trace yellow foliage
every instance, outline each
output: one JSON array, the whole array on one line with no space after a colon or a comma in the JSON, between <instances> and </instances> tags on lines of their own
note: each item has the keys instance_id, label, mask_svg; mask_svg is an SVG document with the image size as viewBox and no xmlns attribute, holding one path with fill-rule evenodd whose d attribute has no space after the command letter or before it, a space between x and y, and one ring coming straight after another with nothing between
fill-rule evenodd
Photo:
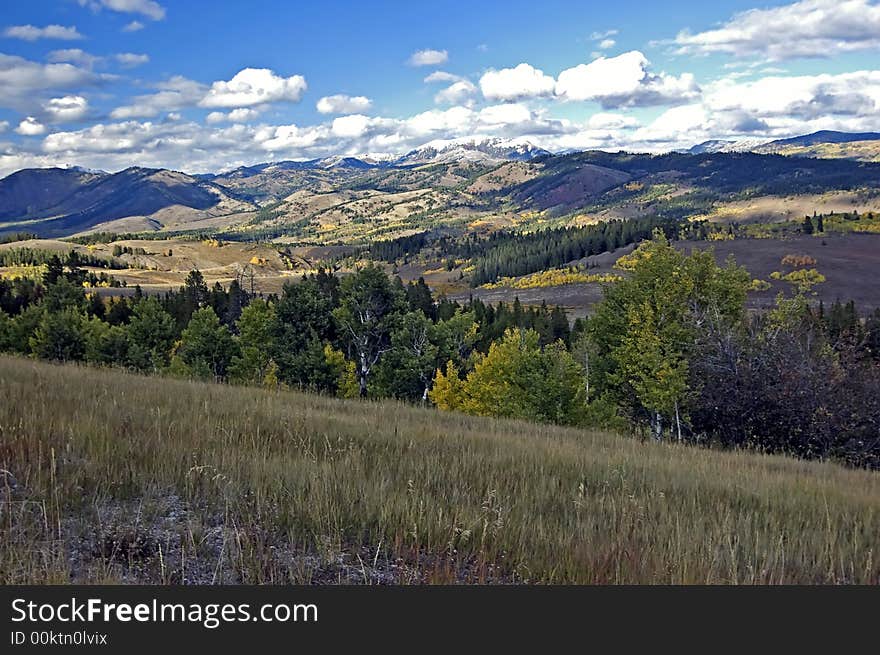
<instances>
[{"instance_id":1,"label":"yellow foliage","mask_svg":"<svg viewBox=\"0 0 880 655\"><path fill-rule=\"evenodd\" d=\"M250 265L264 266L268 263L267 259L262 257L254 256L249 260Z\"/></svg>"},{"instance_id":2,"label":"yellow foliage","mask_svg":"<svg viewBox=\"0 0 880 655\"><path fill-rule=\"evenodd\" d=\"M542 288L575 284L617 282L621 277L608 273L602 273L592 274L577 270L573 271L565 269L552 269L517 278L511 277L502 277L497 282L481 285L486 289L508 288L517 289L523 289Z\"/></svg>"},{"instance_id":3,"label":"yellow foliage","mask_svg":"<svg viewBox=\"0 0 880 655\"><path fill-rule=\"evenodd\" d=\"M453 361L449 360L446 366L446 374L440 368L436 372L432 389L429 392L429 398L439 409L449 411L456 410L460 408L464 399L463 389L465 383L459 377L459 372Z\"/></svg>"},{"instance_id":4,"label":"yellow foliage","mask_svg":"<svg viewBox=\"0 0 880 655\"><path fill-rule=\"evenodd\" d=\"M782 258L781 263L783 266L800 267L813 266L817 263L816 259L808 255L802 255L788 254Z\"/></svg>"}]
</instances>

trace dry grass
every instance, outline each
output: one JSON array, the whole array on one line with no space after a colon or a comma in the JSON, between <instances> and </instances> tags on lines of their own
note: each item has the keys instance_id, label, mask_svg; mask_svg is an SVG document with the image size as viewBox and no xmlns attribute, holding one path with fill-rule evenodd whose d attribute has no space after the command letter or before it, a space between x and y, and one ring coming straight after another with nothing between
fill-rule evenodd
<instances>
[{"instance_id":1,"label":"dry grass","mask_svg":"<svg viewBox=\"0 0 880 655\"><path fill-rule=\"evenodd\" d=\"M878 583L880 560L875 554L880 533L880 477L873 473L783 458L649 443L605 433L469 417L394 404L336 400L312 395L168 380L0 357L0 469L0 573L0 583L89 581L190 582L473 582L614 583Z\"/></svg>"}]
</instances>

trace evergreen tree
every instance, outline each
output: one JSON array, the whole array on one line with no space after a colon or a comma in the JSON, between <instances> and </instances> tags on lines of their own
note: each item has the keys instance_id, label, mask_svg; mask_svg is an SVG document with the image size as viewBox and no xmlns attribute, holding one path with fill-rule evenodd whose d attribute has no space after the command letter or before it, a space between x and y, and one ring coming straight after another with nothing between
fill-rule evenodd
<instances>
[{"instance_id":1,"label":"evergreen tree","mask_svg":"<svg viewBox=\"0 0 880 655\"><path fill-rule=\"evenodd\" d=\"M802 225L802 230L804 234L808 235L812 235L814 232L814 226L812 220L809 216L805 216Z\"/></svg>"},{"instance_id":2,"label":"evergreen tree","mask_svg":"<svg viewBox=\"0 0 880 655\"><path fill-rule=\"evenodd\" d=\"M162 307L159 301L153 297L146 297L136 304L127 328L129 339L128 364L141 371L151 371L160 370L168 365L170 352L176 333L174 319Z\"/></svg>"},{"instance_id":3,"label":"evergreen tree","mask_svg":"<svg viewBox=\"0 0 880 655\"><path fill-rule=\"evenodd\" d=\"M81 313L71 308L65 308L57 311L46 311L30 339L30 349L38 357L45 359L61 361L79 361L85 359L87 335L85 320Z\"/></svg>"},{"instance_id":4,"label":"evergreen tree","mask_svg":"<svg viewBox=\"0 0 880 655\"><path fill-rule=\"evenodd\" d=\"M239 336L239 352L233 357L230 369L230 378L236 381L261 384L265 379L272 361L271 354L275 349L273 341L276 316L273 307L260 298L245 307L236 325Z\"/></svg>"},{"instance_id":5,"label":"evergreen tree","mask_svg":"<svg viewBox=\"0 0 880 655\"><path fill-rule=\"evenodd\" d=\"M175 350L171 368L175 373L198 378L224 380L230 364L236 353L236 344L228 328L221 323L212 307L206 306L196 311L181 336L180 341Z\"/></svg>"}]
</instances>

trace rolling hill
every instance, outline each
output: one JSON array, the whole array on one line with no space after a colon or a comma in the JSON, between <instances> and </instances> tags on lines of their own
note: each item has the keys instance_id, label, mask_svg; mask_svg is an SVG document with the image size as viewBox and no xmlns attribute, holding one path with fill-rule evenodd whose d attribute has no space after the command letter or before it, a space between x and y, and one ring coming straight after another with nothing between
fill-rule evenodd
<instances>
[{"instance_id":1,"label":"rolling hill","mask_svg":"<svg viewBox=\"0 0 880 655\"><path fill-rule=\"evenodd\" d=\"M846 158L791 157L792 149L812 149L872 147L880 153L880 140L866 140L873 135L824 132L753 147L765 153L751 152L741 143L715 142L701 145L698 152L676 152L657 155L592 151L553 155L529 144L496 140L434 142L397 159L343 156L305 161L283 161L244 166L220 174L194 176L161 169L130 168L113 174L72 169L39 169L20 171L0 181L0 232L29 231L45 237L61 237L87 231L201 230L240 239L294 238L320 243L346 243L404 235L427 229L445 229L460 233L475 229L566 224L652 215L674 219L720 214L743 203L767 205L771 214L784 204L792 209L791 198L804 198L805 211L812 211L821 194L855 193L852 209L873 211L880 184L880 165Z\"/></svg>"},{"instance_id":2,"label":"rolling hill","mask_svg":"<svg viewBox=\"0 0 880 655\"><path fill-rule=\"evenodd\" d=\"M232 192L210 181L199 180L183 173L166 170L132 167L113 174L84 172L79 169L35 169L20 171L0 181L0 217L6 221L0 224L0 231L26 230L47 237L65 236L98 227L115 220L134 217L149 218L164 210L179 208L197 212L190 220L205 216L205 211L224 205L237 210L254 209L253 203L241 200ZM167 218L162 224L175 223Z\"/></svg>"},{"instance_id":3,"label":"rolling hill","mask_svg":"<svg viewBox=\"0 0 880 655\"><path fill-rule=\"evenodd\" d=\"M0 584L77 583L613 583L709 584L878 583L880 563L874 551L880 513L880 480L876 473L747 452L726 452L640 440L611 433L467 416L389 402L344 401L316 395L155 378L2 356L0 360L0 474L0 499L19 509L9 514L0 546Z\"/></svg>"}]
</instances>

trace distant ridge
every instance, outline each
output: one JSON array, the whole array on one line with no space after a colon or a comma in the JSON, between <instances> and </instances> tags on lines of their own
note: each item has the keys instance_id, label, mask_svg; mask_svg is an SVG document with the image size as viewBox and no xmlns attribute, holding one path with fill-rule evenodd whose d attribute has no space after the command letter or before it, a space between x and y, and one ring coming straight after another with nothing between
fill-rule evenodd
<instances>
[{"instance_id":1,"label":"distant ridge","mask_svg":"<svg viewBox=\"0 0 880 655\"><path fill-rule=\"evenodd\" d=\"M880 140L880 133L876 132L854 133L826 130L822 130L810 134L772 141L766 144L768 146L785 146L796 145L803 146L814 145L822 143L846 143L860 141L867 141Z\"/></svg>"},{"instance_id":2,"label":"distant ridge","mask_svg":"<svg viewBox=\"0 0 880 655\"><path fill-rule=\"evenodd\" d=\"M775 140L759 139L724 140L718 139L705 141L681 152L692 154L698 154L720 152L744 152L749 151L764 154L769 154L793 147L805 147L823 144L840 144L880 140L880 133L876 132L853 133L828 130L821 130L813 133Z\"/></svg>"}]
</instances>

